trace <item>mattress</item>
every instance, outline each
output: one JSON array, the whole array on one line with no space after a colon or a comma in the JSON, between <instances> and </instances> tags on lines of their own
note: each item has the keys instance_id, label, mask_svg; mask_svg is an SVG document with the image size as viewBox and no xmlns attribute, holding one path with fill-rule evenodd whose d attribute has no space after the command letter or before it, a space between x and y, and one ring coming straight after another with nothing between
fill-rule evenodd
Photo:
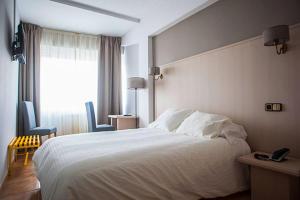
<instances>
[{"instance_id":1,"label":"mattress","mask_svg":"<svg viewBox=\"0 0 300 200\"><path fill-rule=\"evenodd\" d=\"M247 169L237 162L237 157L250 153L250 148L244 140L240 139L233 143L228 142L226 138L220 138L209 139L176 134L153 128L136 129L108 132L85 133L58 137L47 140L34 154L33 159L36 174L41 184L41 191L43 200L60 200L75 199L96 200L103 199L107 200L120 199L188 199L212 198L223 196L248 189Z\"/></svg>"}]
</instances>

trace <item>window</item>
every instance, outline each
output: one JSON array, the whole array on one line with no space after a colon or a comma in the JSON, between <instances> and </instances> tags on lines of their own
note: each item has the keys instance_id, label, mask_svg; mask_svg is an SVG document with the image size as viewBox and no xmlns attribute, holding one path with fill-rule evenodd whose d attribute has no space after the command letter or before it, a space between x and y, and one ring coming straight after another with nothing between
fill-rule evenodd
<instances>
[{"instance_id":1,"label":"window","mask_svg":"<svg viewBox=\"0 0 300 200\"><path fill-rule=\"evenodd\" d=\"M41 63L40 90L41 112L41 126L57 126L59 135L83 132L87 132L87 123L85 106L85 102L89 101L93 101L96 111L97 107L96 103L97 97L97 86L98 60L97 39L91 36L88 36L70 33L46 30L43 34L41 45Z\"/></svg>"}]
</instances>

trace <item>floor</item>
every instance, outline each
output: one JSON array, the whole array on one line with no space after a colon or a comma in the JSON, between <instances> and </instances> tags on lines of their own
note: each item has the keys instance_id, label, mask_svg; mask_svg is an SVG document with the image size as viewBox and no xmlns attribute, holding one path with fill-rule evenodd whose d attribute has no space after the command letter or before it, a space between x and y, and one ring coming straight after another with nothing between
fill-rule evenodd
<instances>
[{"instance_id":1,"label":"floor","mask_svg":"<svg viewBox=\"0 0 300 200\"><path fill-rule=\"evenodd\" d=\"M31 161L29 162L27 166L23 166L24 159L20 158L15 163L13 168L12 175L7 177L0 191L0 199L3 200L41 200L40 187L39 181L38 181L33 172L33 165ZM250 195L248 191L240 193L232 195L227 197L211 199L209 200L251 200Z\"/></svg>"},{"instance_id":2,"label":"floor","mask_svg":"<svg viewBox=\"0 0 300 200\"><path fill-rule=\"evenodd\" d=\"M3 200L41 200L40 193L40 186L39 182L35 176L33 172L33 165L31 161L30 162L29 161L27 167L23 165L24 160L23 158L19 158L14 164L11 176L7 176L7 177L1 188L0 193L0 199ZM31 160L31 158L28 159Z\"/></svg>"}]
</instances>

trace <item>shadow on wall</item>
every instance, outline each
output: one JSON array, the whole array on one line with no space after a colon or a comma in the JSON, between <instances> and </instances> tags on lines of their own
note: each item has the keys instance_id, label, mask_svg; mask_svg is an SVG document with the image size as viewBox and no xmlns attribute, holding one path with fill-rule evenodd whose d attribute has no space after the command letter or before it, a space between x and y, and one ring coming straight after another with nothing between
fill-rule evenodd
<instances>
[{"instance_id":1,"label":"shadow on wall","mask_svg":"<svg viewBox=\"0 0 300 200\"><path fill-rule=\"evenodd\" d=\"M6 36L5 34L6 42L6 48L7 52L10 52L11 54L11 47L13 39L14 34L12 29L11 24L15 23L13 22L12 22L9 16L9 14L7 10L8 9L4 9L5 13L5 17L4 20L5 24L5 28L7 31L5 32ZM9 6L5 5L4 7L6 8ZM6 2L8 1L5 1L4 4L8 4ZM13 10L12 11L13 13Z\"/></svg>"}]
</instances>

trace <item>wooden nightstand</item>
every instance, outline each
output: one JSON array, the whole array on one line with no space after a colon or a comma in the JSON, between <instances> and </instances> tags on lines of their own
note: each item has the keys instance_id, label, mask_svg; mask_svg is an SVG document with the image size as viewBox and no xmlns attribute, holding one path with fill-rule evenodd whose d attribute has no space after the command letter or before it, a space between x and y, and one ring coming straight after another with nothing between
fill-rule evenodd
<instances>
[{"instance_id":1,"label":"wooden nightstand","mask_svg":"<svg viewBox=\"0 0 300 200\"><path fill-rule=\"evenodd\" d=\"M117 129L115 130L132 129L137 128L136 125L136 119L138 119L134 116L115 115L110 115L107 117L111 118L111 125Z\"/></svg>"},{"instance_id":2,"label":"wooden nightstand","mask_svg":"<svg viewBox=\"0 0 300 200\"><path fill-rule=\"evenodd\" d=\"M254 200L300 200L300 160L294 158L288 157L286 161L281 162L267 161L258 160L254 158L254 153L239 157L239 161L250 166L251 180L251 199Z\"/></svg>"}]
</instances>

